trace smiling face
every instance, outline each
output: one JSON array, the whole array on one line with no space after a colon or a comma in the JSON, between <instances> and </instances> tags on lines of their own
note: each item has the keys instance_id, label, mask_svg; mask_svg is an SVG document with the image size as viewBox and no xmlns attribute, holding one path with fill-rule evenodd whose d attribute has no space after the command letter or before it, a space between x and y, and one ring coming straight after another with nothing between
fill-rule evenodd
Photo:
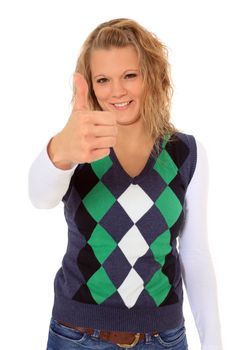
<instances>
[{"instance_id":1,"label":"smiling face","mask_svg":"<svg viewBox=\"0 0 242 350\"><path fill-rule=\"evenodd\" d=\"M142 78L140 70L140 66L138 56L135 48L131 46L120 48L113 47L109 49L94 49L91 54L90 64L93 88L97 100L102 110L115 112L117 118L117 122L122 125L130 125L137 121L140 117L140 110L142 94Z\"/></svg>"}]
</instances>

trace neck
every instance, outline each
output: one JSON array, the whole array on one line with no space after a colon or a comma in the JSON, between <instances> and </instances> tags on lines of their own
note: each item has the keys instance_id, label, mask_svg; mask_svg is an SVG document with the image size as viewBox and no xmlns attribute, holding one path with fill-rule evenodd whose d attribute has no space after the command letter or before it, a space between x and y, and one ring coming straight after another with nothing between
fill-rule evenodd
<instances>
[{"instance_id":1,"label":"neck","mask_svg":"<svg viewBox=\"0 0 242 350\"><path fill-rule=\"evenodd\" d=\"M128 125L124 125L118 124L118 131L117 142L114 148L128 149L130 150L136 148L137 148L137 146L142 148L142 145L151 145L153 141L146 131L142 120L141 118L132 124Z\"/></svg>"}]
</instances>

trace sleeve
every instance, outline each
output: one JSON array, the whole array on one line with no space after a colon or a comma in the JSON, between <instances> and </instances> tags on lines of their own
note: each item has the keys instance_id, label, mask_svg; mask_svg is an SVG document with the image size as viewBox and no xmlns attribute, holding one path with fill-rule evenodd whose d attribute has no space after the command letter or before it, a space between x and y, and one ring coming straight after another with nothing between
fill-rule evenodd
<instances>
[{"instance_id":1,"label":"sleeve","mask_svg":"<svg viewBox=\"0 0 242 350\"><path fill-rule=\"evenodd\" d=\"M197 147L197 161L196 168L187 190L185 202L185 223L179 238L179 250L183 279L191 309L199 336L202 350L222 350L222 346L220 326L219 313L217 299L217 292L216 279L212 261L210 254L207 231L207 207L208 177L208 164L206 152L201 143L196 141Z\"/></svg>"},{"instance_id":2,"label":"sleeve","mask_svg":"<svg viewBox=\"0 0 242 350\"><path fill-rule=\"evenodd\" d=\"M31 166L29 171L28 182L29 197L32 203L36 208L45 209L53 208L59 204L66 192L69 186L71 178L75 170L77 165L69 170L62 170L54 166L49 157L47 151L47 147L45 147L35 160Z\"/></svg>"}]
</instances>

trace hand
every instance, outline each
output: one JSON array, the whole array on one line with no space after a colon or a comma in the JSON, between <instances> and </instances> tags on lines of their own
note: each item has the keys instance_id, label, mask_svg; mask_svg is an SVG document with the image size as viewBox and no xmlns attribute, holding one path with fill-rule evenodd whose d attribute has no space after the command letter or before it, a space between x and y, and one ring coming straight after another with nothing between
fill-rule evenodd
<instances>
[{"instance_id":1,"label":"hand","mask_svg":"<svg viewBox=\"0 0 242 350\"><path fill-rule=\"evenodd\" d=\"M116 142L117 132L117 123L114 113L105 111L93 111L89 108L88 101L88 86L86 81L82 75L75 72L74 77L76 92L75 101L71 115L66 125L61 132L52 138L48 146L48 151L50 158L56 167L63 169L71 169L75 164L82 163L89 163L100 159L106 156L110 153L110 147L114 146Z\"/></svg>"}]
</instances>

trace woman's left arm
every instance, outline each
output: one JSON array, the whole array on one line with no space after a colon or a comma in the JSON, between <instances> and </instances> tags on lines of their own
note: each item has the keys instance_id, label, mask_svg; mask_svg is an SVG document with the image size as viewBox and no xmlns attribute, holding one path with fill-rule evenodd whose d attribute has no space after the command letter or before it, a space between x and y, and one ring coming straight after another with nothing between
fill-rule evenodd
<instances>
[{"instance_id":1,"label":"woman's left arm","mask_svg":"<svg viewBox=\"0 0 242 350\"><path fill-rule=\"evenodd\" d=\"M215 275L212 260L210 255L207 231L207 204L208 182L208 163L206 153L201 143L197 141L197 161L196 168L190 183L187 189L185 203L185 223L179 238L179 249L183 280L185 285L189 302L196 326L199 334L202 350L222 350L222 346L217 295L217 288Z\"/></svg>"}]
</instances>

